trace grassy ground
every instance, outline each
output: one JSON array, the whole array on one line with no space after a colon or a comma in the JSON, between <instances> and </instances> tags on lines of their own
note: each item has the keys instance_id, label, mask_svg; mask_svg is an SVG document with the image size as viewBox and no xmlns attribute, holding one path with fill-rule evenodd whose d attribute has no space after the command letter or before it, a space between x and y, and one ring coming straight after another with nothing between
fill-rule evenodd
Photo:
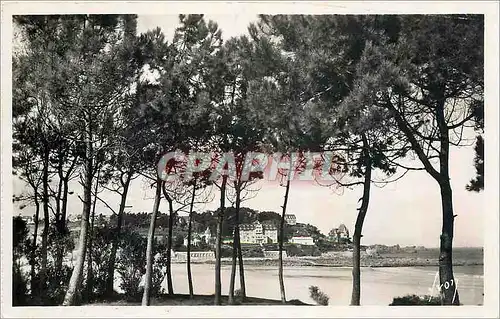
<instances>
[{"instance_id":1,"label":"grassy ground","mask_svg":"<svg viewBox=\"0 0 500 319\"><path fill-rule=\"evenodd\" d=\"M203 305L214 305L214 295L196 295L191 299L189 295L181 294L177 294L172 296L164 295L157 298L151 298L151 306L180 306ZM127 301L124 295L120 295L115 297L113 301L99 302L85 305L87 306L141 306L141 301ZM253 297L247 297L244 303L241 302L240 298L235 297L237 304L242 305L282 305L281 300L276 300ZM310 305L298 300L289 300L286 305ZM222 298L222 305L228 305L228 296L224 295Z\"/></svg>"}]
</instances>

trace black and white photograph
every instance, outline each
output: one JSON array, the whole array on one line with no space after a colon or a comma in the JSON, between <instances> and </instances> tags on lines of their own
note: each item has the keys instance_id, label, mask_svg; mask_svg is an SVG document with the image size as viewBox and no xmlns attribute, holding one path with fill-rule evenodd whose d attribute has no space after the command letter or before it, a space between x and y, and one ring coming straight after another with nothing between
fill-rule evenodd
<instances>
[{"instance_id":1,"label":"black and white photograph","mask_svg":"<svg viewBox=\"0 0 500 319\"><path fill-rule=\"evenodd\" d=\"M2 2L2 210L2 317L146 317L243 317L454 316L499 317L498 298L498 83L498 1L487 2L437 2L436 10L422 3L360 2L356 4L329 2L102 2L50 3L36 2Z\"/></svg>"}]
</instances>

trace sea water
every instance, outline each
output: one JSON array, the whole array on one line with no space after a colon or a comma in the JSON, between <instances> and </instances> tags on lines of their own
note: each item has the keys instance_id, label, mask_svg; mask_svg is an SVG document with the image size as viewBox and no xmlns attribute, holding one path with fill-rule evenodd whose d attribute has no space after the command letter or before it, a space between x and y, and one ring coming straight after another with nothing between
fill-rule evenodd
<instances>
[{"instance_id":1,"label":"sea water","mask_svg":"<svg viewBox=\"0 0 500 319\"><path fill-rule=\"evenodd\" d=\"M411 294L425 295L430 294L438 267L388 267L372 268L362 267L361 272L361 305L389 305L395 297ZM349 305L352 291L352 268L346 267L284 267L284 278L287 300L296 299L313 304L314 302L309 296L309 286L316 286L330 297L329 305ZM280 299L280 293L277 267L247 265L245 269L246 290L247 296L275 299ZM483 303L483 266L455 266L454 271L457 282L461 303L467 305L478 305ZM192 271L194 290L195 294L214 294L214 265L206 264L192 264ZM172 264L173 285L175 293L188 294L188 288L186 264ZM222 293L227 295L231 270L230 266L223 266L221 271ZM236 289L239 289L239 277L236 277Z\"/></svg>"}]
</instances>

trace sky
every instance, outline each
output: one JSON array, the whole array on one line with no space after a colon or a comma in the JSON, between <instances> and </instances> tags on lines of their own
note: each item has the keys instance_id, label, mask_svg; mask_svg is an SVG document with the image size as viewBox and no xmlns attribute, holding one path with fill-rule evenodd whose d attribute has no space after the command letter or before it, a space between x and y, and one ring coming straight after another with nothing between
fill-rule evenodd
<instances>
[{"instance_id":1,"label":"sky","mask_svg":"<svg viewBox=\"0 0 500 319\"><path fill-rule=\"evenodd\" d=\"M256 21L258 17L252 14L240 14L236 15L222 14L208 14L204 16L207 21L212 20L216 22L222 31L222 35L225 40L229 39L230 37L248 34L247 29L249 23ZM144 32L155 28L159 26L168 39L172 39L175 29L178 25L179 20L177 15L139 15L137 23L138 32Z\"/></svg>"},{"instance_id":2,"label":"sky","mask_svg":"<svg viewBox=\"0 0 500 319\"><path fill-rule=\"evenodd\" d=\"M382 188L372 187L369 209L364 223L362 244L410 245L438 247L442 222L440 193L437 183L425 171L412 171L403 178ZM287 213L296 214L298 222L314 224L325 234L342 223L353 233L362 187L346 190L341 195L338 190L302 182L292 182L288 204ZM474 175L473 160L474 154L473 147L458 148L452 147L450 155L450 173L453 192L453 203L456 215L454 244L456 247L473 246L483 246L484 197L484 193L467 192L464 187ZM263 181L258 184L260 190L256 196L241 205L253 209L280 212L285 189L276 183ZM206 19L216 20L223 32L223 39L247 33L247 27L249 23L256 20L257 16L241 14L237 15L205 15ZM147 184L140 180L135 180L132 184L127 201L127 205L132 205L131 212L152 211L154 191ZM138 20L138 31L143 32L160 26L167 38L171 39L179 18L175 15L139 16ZM72 214L81 214L82 204L77 195L82 196L83 192L78 184L74 181L75 194L70 196L67 210ZM118 207L119 199L115 194L102 193L101 197L113 207ZM218 207L219 195L215 194L212 202L197 207L198 210L214 210ZM24 185L18 180L14 180L14 193L21 191ZM102 203L98 202L96 211L104 213L111 213ZM162 200L159 211L167 211L167 201ZM27 207L22 214L33 214L33 210Z\"/></svg>"}]
</instances>

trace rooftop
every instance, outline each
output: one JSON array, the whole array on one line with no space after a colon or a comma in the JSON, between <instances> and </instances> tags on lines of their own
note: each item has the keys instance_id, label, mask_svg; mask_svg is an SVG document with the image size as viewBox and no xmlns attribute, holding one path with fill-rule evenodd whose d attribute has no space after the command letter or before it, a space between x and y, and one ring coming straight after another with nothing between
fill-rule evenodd
<instances>
[{"instance_id":1,"label":"rooftop","mask_svg":"<svg viewBox=\"0 0 500 319\"><path fill-rule=\"evenodd\" d=\"M265 230L277 230L277 226L274 224L270 222L265 222L261 223L257 221L251 224L241 224L240 227L241 230L254 230L258 225L262 225L262 228Z\"/></svg>"}]
</instances>

